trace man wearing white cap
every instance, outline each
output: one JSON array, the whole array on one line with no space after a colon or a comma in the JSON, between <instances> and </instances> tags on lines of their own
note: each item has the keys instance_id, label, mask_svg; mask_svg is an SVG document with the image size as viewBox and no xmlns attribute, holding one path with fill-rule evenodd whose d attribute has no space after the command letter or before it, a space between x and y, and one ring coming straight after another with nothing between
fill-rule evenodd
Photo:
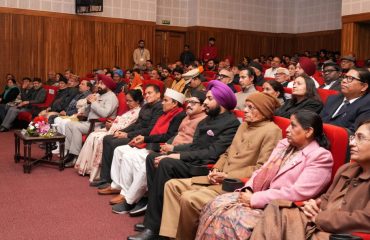
<instances>
[{"instance_id":1,"label":"man wearing white cap","mask_svg":"<svg viewBox=\"0 0 370 240\"><path fill-rule=\"evenodd\" d=\"M147 187L145 159L150 152L150 150L159 151L159 143L165 142L176 134L182 120L185 116L182 106L185 99L184 95L171 89L167 89L164 95L162 103L164 113L159 118L148 136L139 135L132 139L129 144L118 147L114 150L113 160L111 168L111 175L112 181L111 185L104 189L99 190L98 193L102 195L120 193L119 196L111 200L111 204L118 203L112 207L112 211L119 214L124 214L134 208L136 203L142 198L146 191Z\"/></svg>"},{"instance_id":2,"label":"man wearing white cap","mask_svg":"<svg viewBox=\"0 0 370 240\"><path fill-rule=\"evenodd\" d=\"M186 84L186 89L184 93L186 98L188 98L192 97L192 93L195 91L206 91L206 90L202 83L205 79L203 75L201 75L201 70L200 72L199 68L195 68L183 74L182 76L185 80Z\"/></svg>"}]
</instances>

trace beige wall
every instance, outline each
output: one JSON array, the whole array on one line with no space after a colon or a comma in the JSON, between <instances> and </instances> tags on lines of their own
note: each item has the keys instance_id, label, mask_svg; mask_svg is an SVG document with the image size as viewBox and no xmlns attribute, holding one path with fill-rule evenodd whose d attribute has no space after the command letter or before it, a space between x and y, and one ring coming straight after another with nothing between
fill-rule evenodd
<instances>
[{"instance_id":1,"label":"beige wall","mask_svg":"<svg viewBox=\"0 0 370 240\"><path fill-rule=\"evenodd\" d=\"M366 13L370 12L370 0L342 0L342 16L349 15L357 14L362 13Z\"/></svg>"}]
</instances>

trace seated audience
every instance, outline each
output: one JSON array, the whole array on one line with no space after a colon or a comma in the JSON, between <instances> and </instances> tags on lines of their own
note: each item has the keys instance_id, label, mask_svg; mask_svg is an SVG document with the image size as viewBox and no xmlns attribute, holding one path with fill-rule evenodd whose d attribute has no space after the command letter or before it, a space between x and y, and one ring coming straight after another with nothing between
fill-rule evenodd
<instances>
[{"instance_id":1,"label":"seated audience","mask_svg":"<svg viewBox=\"0 0 370 240\"><path fill-rule=\"evenodd\" d=\"M264 77L267 78L275 78L275 75L278 68L280 67L281 63L281 58L277 56L276 56L272 59L271 64L271 68L268 68L265 72Z\"/></svg>"},{"instance_id":2,"label":"seated audience","mask_svg":"<svg viewBox=\"0 0 370 240\"><path fill-rule=\"evenodd\" d=\"M13 106L8 109L0 127L0 132L4 132L9 131L17 117L19 112L31 112L32 114L37 113L40 111L37 107L32 104L34 104L43 103L45 100L47 92L46 91L42 86L42 80L39 78L34 78L32 82L33 83L33 87L30 91L28 96L21 102L15 106Z\"/></svg>"},{"instance_id":3,"label":"seated audience","mask_svg":"<svg viewBox=\"0 0 370 240\"><path fill-rule=\"evenodd\" d=\"M359 121L365 120L370 118L370 96L369 92L370 76L370 72L365 69L355 68L350 70L343 76L343 80L341 82L341 94L329 96L322 112L321 111L321 116L324 122L327 123L340 126L345 128L352 132L356 129Z\"/></svg>"},{"instance_id":4,"label":"seated audience","mask_svg":"<svg viewBox=\"0 0 370 240\"><path fill-rule=\"evenodd\" d=\"M266 161L282 136L281 130L276 124L272 122L273 114L279 103L276 98L265 93L256 92L248 96L245 101L245 122L241 124L230 146L225 153L221 155L208 176L203 176L184 179L173 179L166 182L164 193L164 202L161 225L160 235L180 239L194 239L196 233L200 211L206 203L225 192L222 188L223 180L227 178L232 178L236 179L250 177L254 171L260 168Z\"/></svg>"},{"instance_id":5,"label":"seated audience","mask_svg":"<svg viewBox=\"0 0 370 240\"><path fill-rule=\"evenodd\" d=\"M112 208L113 213L124 214L130 212L144 195L146 192L146 173L145 160L147 155L152 151L159 151L159 144L165 142L175 136L183 119L186 115L183 110L182 105L185 99L184 95L171 89L167 89L162 100L163 113L158 119L151 131L149 135L145 136L139 135L132 139L129 144L117 147L114 152L111 169L111 175L112 181L111 185L106 188L98 190L98 193L103 195L120 193L121 194L110 201L111 204L115 204ZM140 208L145 208L145 203Z\"/></svg>"},{"instance_id":6,"label":"seated audience","mask_svg":"<svg viewBox=\"0 0 370 240\"><path fill-rule=\"evenodd\" d=\"M269 80L264 83L262 87L263 91L264 92L269 94L275 97L279 100L280 105L283 105L285 102L286 101L284 89L282 85L278 82L275 80Z\"/></svg>"},{"instance_id":7,"label":"seated audience","mask_svg":"<svg viewBox=\"0 0 370 240\"><path fill-rule=\"evenodd\" d=\"M291 114L299 110L306 109L318 113L322 110L323 106L314 84L313 80L309 77L305 75L297 77L294 81L292 92L292 98L286 101L283 106L276 111L274 115L281 116L286 118L290 118Z\"/></svg>"},{"instance_id":8,"label":"seated audience","mask_svg":"<svg viewBox=\"0 0 370 240\"><path fill-rule=\"evenodd\" d=\"M300 60L299 61L296 66L296 70L295 77L297 78L298 76L307 75L312 79L317 89L320 85L319 84L312 76L315 72L316 70L316 66L309 58L305 57L302 57L298 59ZM293 86L293 82L288 82L290 83L286 86L289 88L292 88Z\"/></svg>"},{"instance_id":9,"label":"seated audience","mask_svg":"<svg viewBox=\"0 0 370 240\"><path fill-rule=\"evenodd\" d=\"M285 68L281 67L277 68L276 72L274 76L275 76L275 80L281 84L282 84L283 87L287 87L288 84L290 80L290 77L289 70Z\"/></svg>"},{"instance_id":10,"label":"seated audience","mask_svg":"<svg viewBox=\"0 0 370 240\"><path fill-rule=\"evenodd\" d=\"M350 69L357 67L355 65L356 58L351 55L346 55L348 56L344 56L340 58L340 65L343 73L347 73Z\"/></svg>"},{"instance_id":11,"label":"seated audience","mask_svg":"<svg viewBox=\"0 0 370 240\"><path fill-rule=\"evenodd\" d=\"M6 103L12 102L16 99L20 92L15 79L9 79L7 82L7 84L4 91L0 96L0 104L8 104Z\"/></svg>"},{"instance_id":12,"label":"seated audience","mask_svg":"<svg viewBox=\"0 0 370 240\"><path fill-rule=\"evenodd\" d=\"M241 65L237 66L233 66L231 69L231 71L234 75L234 77L232 83L235 84L239 84L239 80L240 80L239 74L241 69L245 67Z\"/></svg>"},{"instance_id":13,"label":"seated audience","mask_svg":"<svg viewBox=\"0 0 370 240\"><path fill-rule=\"evenodd\" d=\"M265 82L264 77L262 74L263 68L261 64L257 62L253 61L248 65L254 70L256 77L256 79L254 81L254 85L257 86L262 86L264 82Z\"/></svg>"},{"instance_id":14,"label":"seated audience","mask_svg":"<svg viewBox=\"0 0 370 240\"><path fill-rule=\"evenodd\" d=\"M148 135L154 126L157 120L163 113L161 99L160 90L158 86L149 84L146 87L144 96L146 104L143 105L139 113L139 117L134 123L127 127L123 128L111 135L106 135L103 139L103 145L102 162L100 176L99 180L92 182L90 186L94 186L102 188L106 187L112 182L110 174L114 150L117 146L126 145L135 137L139 135Z\"/></svg>"},{"instance_id":15,"label":"seated audience","mask_svg":"<svg viewBox=\"0 0 370 240\"><path fill-rule=\"evenodd\" d=\"M204 91L207 89L203 86L202 82L205 82L206 80L204 76L201 73L199 69L200 68L195 68L182 75L187 82L186 89L184 93L185 97L188 98L192 97L192 93L196 91Z\"/></svg>"},{"instance_id":16,"label":"seated audience","mask_svg":"<svg viewBox=\"0 0 370 240\"><path fill-rule=\"evenodd\" d=\"M88 107L89 111L88 115L87 120L93 119L104 118L115 118L118 105L118 100L116 96L113 91L115 90L116 84L111 78L105 75L99 74L98 91L99 95L93 94L89 95L86 99L89 105ZM66 163L66 167L72 167L76 161L82 147L82 135L87 134L90 127L90 121L82 121L78 122L72 121L68 122L65 128L66 134L65 144L65 148L68 152L68 153L64 160Z\"/></svg>"},{"instance_id":17,"label":"seated audience","mask_svg":"<svg viewBox=\"0 0 370 240\"><path fill-rule=\"evenodd\" d=\"M295 78L296 68L296 64L294 63L290 63L288 66L289 75L290 77L289 81L292 82Z\"/></svg>"},{"instance_id":18,"label":"seated audience","mask_svg":"<svg viewBox=\"0 0 370 240\"><path fill-rule=\"evenodd\" d=\"M331 153L327 149L329 148L329 144L323 132L323 124L319 115L313 112L304 110L294 113L291 117L291 122L286 131L288 137L280 141L273 151L269 159L259 170L255 171L243 188L236 192L224 194L216 198L205 206L202 211L196 239L248 239L254 227L263 216L265 206L274 200L279 199L294 201L300 201L315 197L325 189L331 180L331 175L333 160Z\"/></svg>"},{"instance_id":19,"label":"seated audience","mask_svg":"<svg viewBox=\"0 0 370 240\"><path fill-rule=\"evenodd\" d=\"M213 59L208 59L210 60L206 61L207 63L205 67L205 70L208 71L217 72L217 65L215 64L215 60Z\"/></svg>"},{"instance_id":20,"label":"seated audience","mask_svg":"<svg viewBox=\"0 0 370 240\"><path fill-rule=\"evenodd\" d=\"M254 80L257 78L253 69L249 67L241 69L241 70L239 74L240 79L239 83L243 91L235 93L237 100L237 104L236 109L239 110L243 110L245 107L245 99L251 94L257 91L255 88L254 84Z\"/></svg>"},{"instance_id":21,"label":"seated audience","mask_svg":"<svg viewBox=\"0 0 370 240\"><path fill-rule=\"evenodd\" d=\"M234 93L236 93L236 89L235 89L232 81L233 81L234 76L232 72L225 69L221 69L217 76L217 80L218 80L222 82L228 86Z\"/></svg>"},{"instance_id":22,"label":"seated audience","mask_svg":"<svg viewBox=\"0 0 370 240\"><path fill-rule=\"evenodd\" d=\"M325 89L340 91L341 89L341 83L342 79L341 75L342 75L340 66L337 64L333 62L327 62L323 64L323 68L324 84L320 86L320 88Z\"/></svg>"},{"instance_id":23,"label":"seated audience","mask_svg":"<svg viewBox=\"0 0 370 240\"><path fill-rule=\"evenodd\" d=\"M117 84L116 88L114 92L115 94L119 94L119 93L123 92L124 89L126 85L126 81L125 83L122 78L123 74L123 71L120 69L118 69L114 71L113 76L112 78L115 83Z\"/></svg>"},{"instance_id":24,"label":"seated audience","mask_svg":"<svg viewBox=\"0 0 370 240\"><path fill-rule=\"evenodd\" d=\"M182 93L184 92L186 83L184 78L182 77L183 71L183 69L178 67L177 67L173 70L173 74L174 78L172 83L171 88L172 89L178 92Z\"/></svg>"},{"instance_id":25,"label":"seated audience","mask_svg":"<svg viewBox=\"0 0 370 240\"><path fill-rule=\"evenodd\" d=\"M370 197L369 193L370 187L370 157L369 153L370 149L370 121L368 120L360 124L355 134L350 137L351 159L354 162L343 165L337 172L332 183L327 192L316 199L312 199L305 201L302 209L294 208L290 202L274 202L266 207L264 216L254 229L251 239L254 240L275 239L276 236L289 236L288 240L292 239L331 239L330 234L361 232L369 233L370 227L369 215L370 213Z\"/></svg>"},{"instance_id":26,"label":"seated audience","mask_svg":"<svg viewBox=\"0 0 370 240\"><path fill-rule=\"evenodd\" d=\"M126 96L126 100L129 110L121 116L118 116L114 119L109 119L107 120L105 128L99 129L96 130L89 135L84 144L78 157L74 167L80 175L89 175L89 181L92 182L98 178L100 173L100 168L102 156L103 147L102 143L104 136L113 134L117 131L121 129L125 128L129 126L137 120L143 99L142 92L139 90L129 90Z\"/></svg>"},{"instance_id":27,"label":"seated audience","mask_svg":"<svg viewBox=\"0 0 370 240\"><path fill-rule=\"evenodd\" d=\"M56 83L60 80L58 79L57 81L56 76L56 72L52 70L48 72L48 76L47 80L45 84L51 86L58 86L58 83Z\"/></svg>"},{"instance_id":28,"label":"seated audience","mask_svg":"<svg viewBox=\"0 0 370 240\"><path fill-rule=\"evenodd\" d=\"M171 88L173 82L173 78L169 75L171 75L170 71L168 67L164 67L161 72L161 80L163 81L165 89L170 88Z\"/></svg>"},{"instance_id":29,"label":"seated audience","mask_svg":"<svg viewBox=\"0 0 370 240\"><path fill-rule=\"evenodd\" d=\"M150 239L154 238L158 235L161 222L163 204L164 184L169 180L173 178L187 178L205 174L196 171L198 166L203 166L210 163L214 163L219 157L229 147L239 125L239 121L235 117L230 111L236 107L236 98L234 93L226 85L219 81L211 81L207 87L207 97L203 104L205 108L207 116L197 127L195 136L192 143L179 146L176 151L165 155L153 154L149 154L146 159L147 177L147 181L149 192L149 200L147 209L144 220L144 230L135 236L131 236L127 239Z\"/></svg>"}]
</instances>

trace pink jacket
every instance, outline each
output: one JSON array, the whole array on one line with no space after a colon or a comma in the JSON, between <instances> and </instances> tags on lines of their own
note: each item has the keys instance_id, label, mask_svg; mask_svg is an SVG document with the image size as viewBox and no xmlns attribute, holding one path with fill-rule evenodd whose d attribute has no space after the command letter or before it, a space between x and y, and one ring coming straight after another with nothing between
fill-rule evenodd
<instances>
[{"instance_id":1,"label":"pink jacket","mask_svg":"<svg viewBox=\"0 0 370 240\"><path fill-rule=\"evenodd\" d=\"M301 201L313 198L317 196L324 191L330 182L333 163L333 160L331 152L319 146L317 142L313 141L296 155L291 163L282 167L272 181L268 190L253 193L251 200L251 206L254 208L263 208L274 199L282 199L292 201ZM259 170L255 171L245 186L252 188L254 178L258 172L280 152L282 148L286 148L289 144L287 139L282 139L272 153L269 159Z\"/></svg>"}]
</instances>

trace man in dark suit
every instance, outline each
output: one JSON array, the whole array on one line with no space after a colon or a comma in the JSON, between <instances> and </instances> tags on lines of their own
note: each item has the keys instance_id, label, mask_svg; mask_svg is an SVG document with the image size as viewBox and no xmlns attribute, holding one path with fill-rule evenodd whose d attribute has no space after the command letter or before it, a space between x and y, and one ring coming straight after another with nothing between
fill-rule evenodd
<instances>
[{"instance_id":1,"label":"man in dark suit","mask_svg":"<svg viewBox=\"0 0 370 240\"><path fill-rule=\"evenodd\" d=\"M324 84L320 86L320 88L325 89L340 91L341 89L341 83L342 79L341 75L342 75L340 66L336 63L332 62L328 62L323 64L323 74L325 82Z\"/></svg>"},{"instance_id":2,"label":"man in dark suit","mask_svg":"<svg viewBox=\"0 0 370 240\"><path fill-rule=\"evenodd\" d=\"M196 166L203 166L211 163L215 163L221 154L224 153L231 143L234 136L240 123L230 111L235 108L237 102L235 95L227 85L219 81L215 80L210 82L207 88L208 91L203 105L208 116L198 124L192 143L183 145L175 152L168 155L157 156L148 155L146 160L147 176L147 180L149 192L148 205L143 224L134 225L136 230L143 230L138 235L128 237L129 240L157 239L161 221L163 205L164 186L167 181L173 178L188 178L197 175L202 175L203 173L196 172ZM207 171L204 175L208 175Z\"/></svg>"},{"instance_id":3,"label":"man in dark suit","mask_svg":"<svg viewBox=\"0 0 370 240\"><path fill-rule=\"evenodd\" d=\"M365 119L370 119L370 96L369 92L370 76L370 72L365 69L351 69L345 74L341 84L341 94L335 95L329 97L325 106L321 113L321 116L324 122L327 123L340 126L348 129L350 133L354 132L358 123Z\"/></svg>"}]
</instances>

